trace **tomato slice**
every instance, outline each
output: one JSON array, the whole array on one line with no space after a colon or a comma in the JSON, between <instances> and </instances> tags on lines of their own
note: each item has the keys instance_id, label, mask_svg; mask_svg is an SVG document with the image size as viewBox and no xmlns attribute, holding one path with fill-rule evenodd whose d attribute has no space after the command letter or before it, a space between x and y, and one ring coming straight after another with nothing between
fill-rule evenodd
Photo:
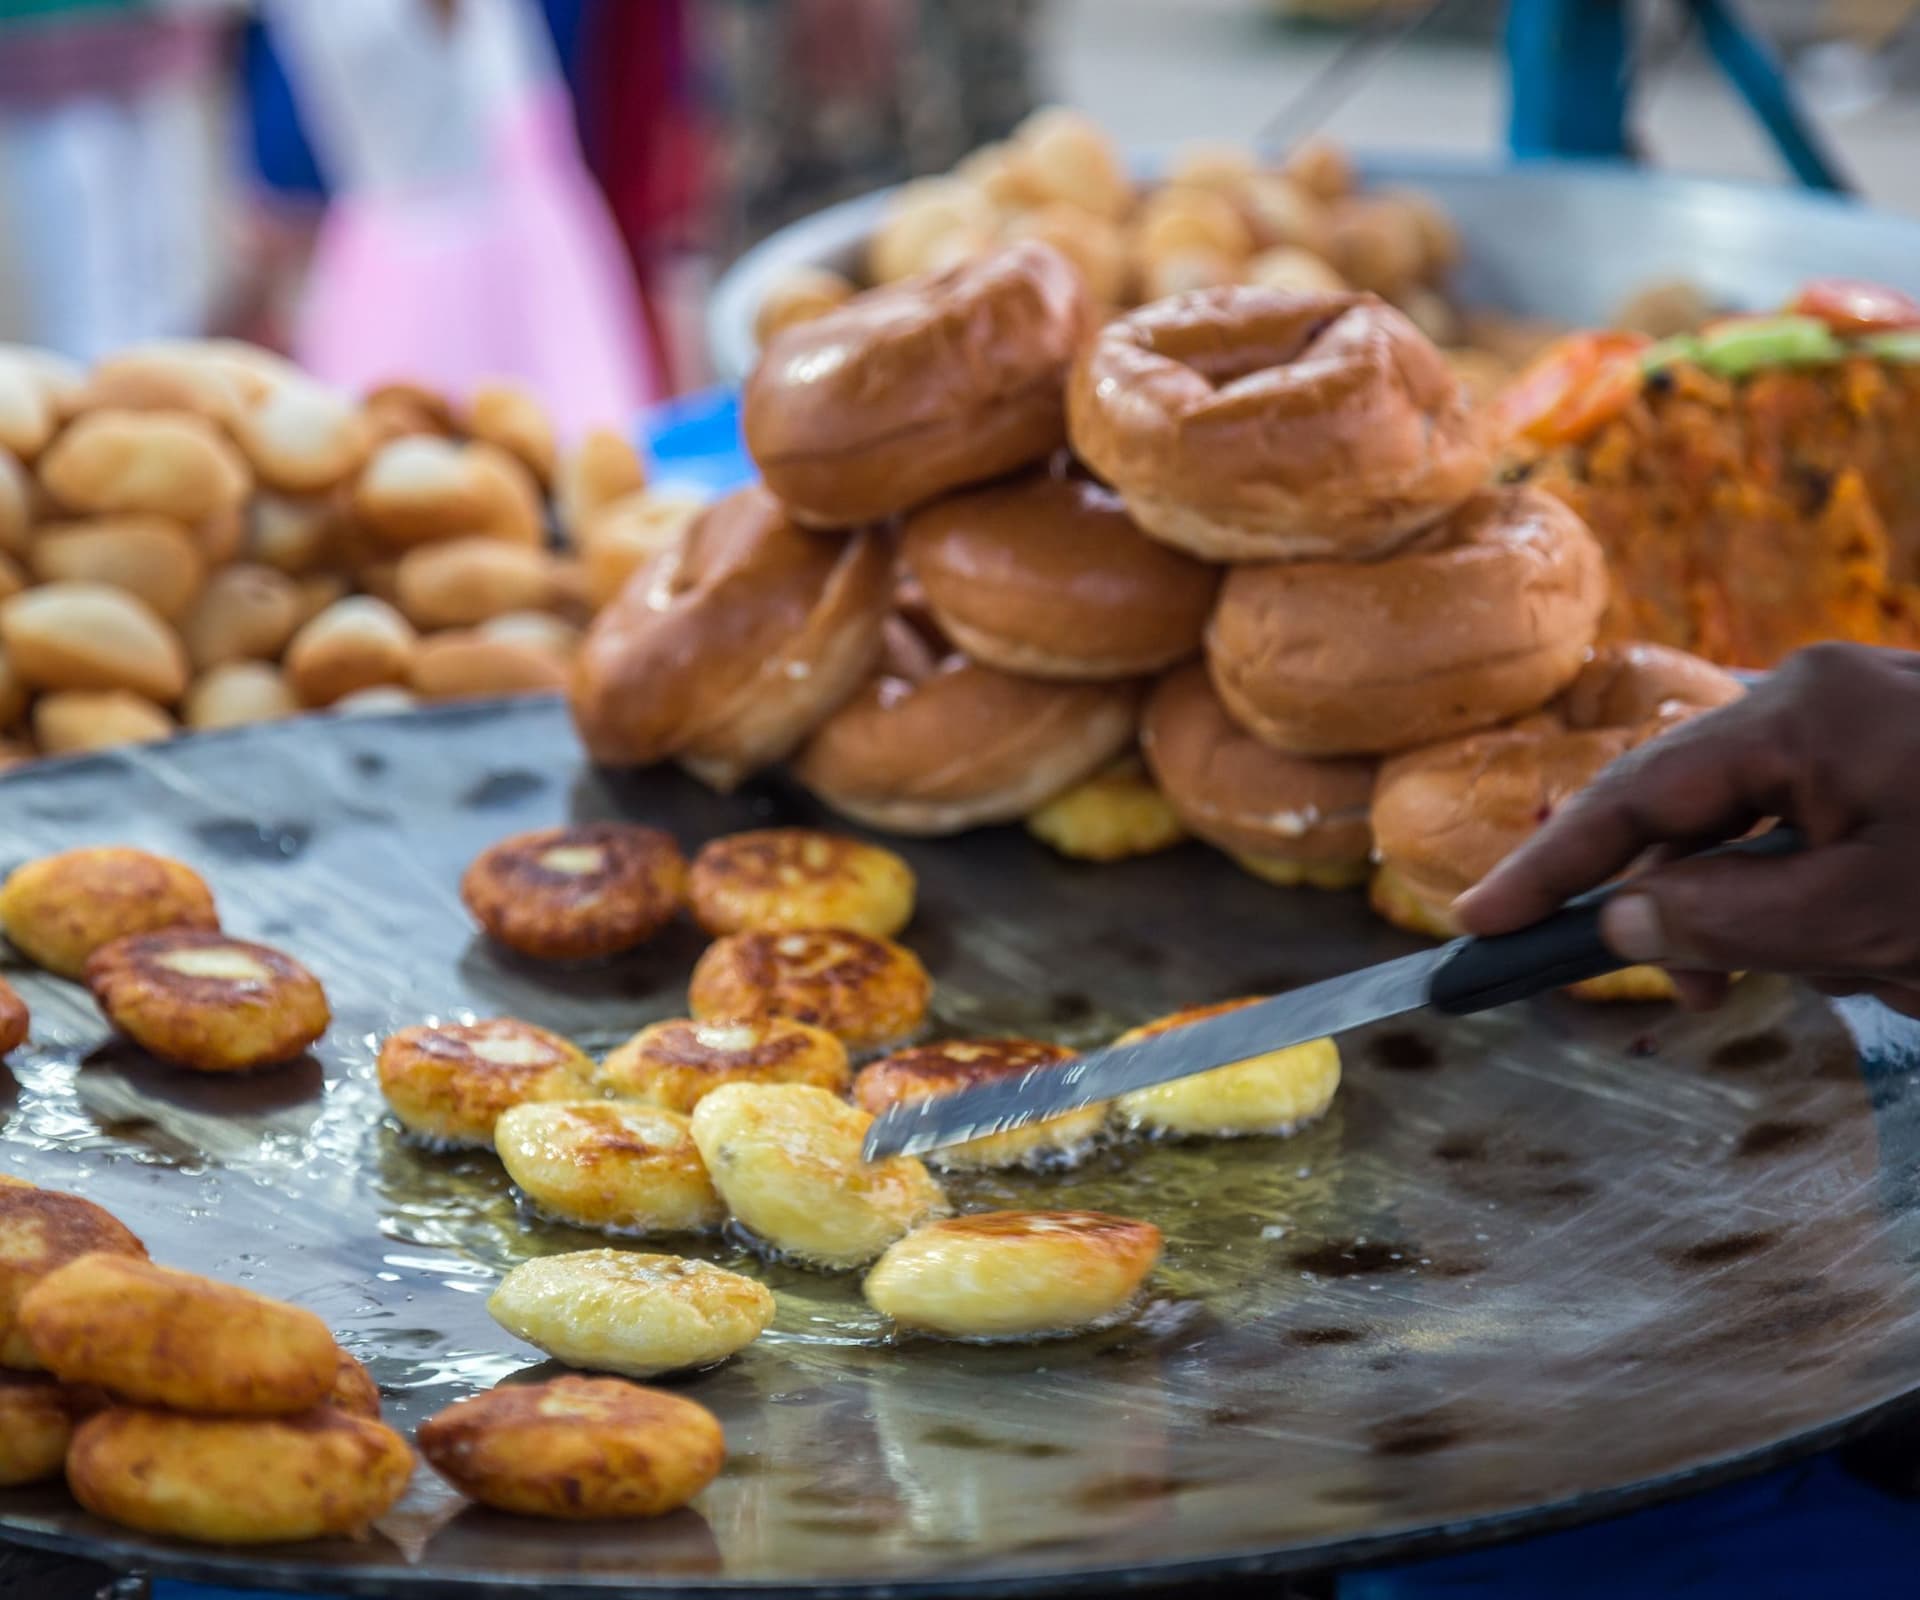
<instances>
[{"instance_id":1,"label":"tomato slice","mask_svg":"<svg viewBox=\"0 0 1920 1600\"><path fill-rule=\"evenodd\" d=\"M1900 291L1884 286L1850 278L1825 278L1807 283L1787 309L1792 312L1820 319L1837 335L1846 336L1920 328L1920 302Z\"/></svg>"},{"instance_id":2,"label":"tomato slice","mask_svg":"<svg viewBox=\"0 0 1920 1600\"><path fill-rule=\"evenodd\" d=\"M1494 419L1504 435L1548 447L1577 442L1628 407L1644 382L1639 356L1650 342L1644 335L1612 332L1587 332L1570 335L1552 343L1500 393L1494 403Z\"/></svg>"}]
</instances>

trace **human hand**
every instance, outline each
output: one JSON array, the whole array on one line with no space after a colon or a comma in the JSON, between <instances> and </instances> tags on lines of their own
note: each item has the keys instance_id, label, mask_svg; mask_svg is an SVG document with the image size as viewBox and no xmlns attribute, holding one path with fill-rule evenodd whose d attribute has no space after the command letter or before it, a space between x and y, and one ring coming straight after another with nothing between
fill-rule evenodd
<instances>
[{"instance_id":1,"label":"human hand","mask_svg":"<svg viewBox=\"0 0 1920 1600\"><path fill-rule=\"evenodd\" d=\"M1897 1009L1920 1016L1920 655L1835 643L1801 651L1738 702L1696 719L1612 764L1454 907L1458 924L1470 934L1498 934L1534 923L1578 894L1645 862L1602 911L1601 934L1620 959L1673 969L1685 1002L1708 1007L1723 997L1730 973L1755 970L1800 974L1831 994L1871 993ZM1773 860L1686 860L1683 853L1742 835L1767 817L1790 821L1806 836L1806 851Z\"/></svg>"}]
</instances>

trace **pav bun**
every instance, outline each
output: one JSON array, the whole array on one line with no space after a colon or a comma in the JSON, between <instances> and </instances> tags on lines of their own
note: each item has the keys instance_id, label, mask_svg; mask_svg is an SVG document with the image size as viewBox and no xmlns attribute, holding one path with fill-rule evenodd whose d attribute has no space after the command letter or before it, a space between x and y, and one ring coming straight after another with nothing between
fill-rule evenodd
<instances>
[{"instance_id":1,"label":"pav bun","mask_svg":"<svg viewBox=\"0 0 1920 1600\"><path fill-rule=\"evenodd\" d=\"M960 650L982 665L1035 678L1085 682L1148 675L1196 654L1218 586L1218 572L1142 535L1115 493L1084 478L1040 470L1006 482L948 497L920 509L906 524L902 554L939 626Z\"/></svg>"},{"instance_id":2,"label":"pav bun","mask_svg":"<svg viewBox=\"0 0 1920 1600\"><path fill-rule=\"evenodd\" d=\"M1552 707L1509 726L1436 743L1395 757L1381 767L1373 815L1379 865L1373 895L1376 910L1396 924L1431 936L1452 937L1451 904L1538 829L1541 823L1615 759L1696 713L1730 702L1743 692L1737 680L1701 659L1655 644L1627 644L1600 648Z\"/></svg>"},{"instance_id":3,"label":"pav bun","mask_svg":"<svg viewBox=\"0 0 1920 1600\"><path fill-rule=\"evenodd\" d=\"M1066 441L1061 387L1068 363L1092 322L1083 276L1060 252L1031 239L943 270L873 290L775 335L745 387L741 412L747 445L768 487L802 525L847 528L896 515L961 485L984 481L1048 456Z\"/></svg>"},{"instance_id":4,"label":"pav bun","mask_svg":"<svg viewBox=\"0 0 1920 1600\"><path fill-rule=\"evenodd\" d=\"M1276 750L1305 757L1389 753L1501 722L1541 706L1570 683L1586 658L1608 601L1609 581L1602 550L1579 517L1553 496L1524 485L1482 489L1409 551L1375 562L1268 563L1237 568L1228 577L1208 633L1207 658L1213 683L1232 719Z\"/></svg>"},{"instance_id":5,"label":"pav bun","mask_svg":"<svg viewBox=\"0 0 1920 1600\"><path fill-rule=\"evenodd\" d=\"M595 618L576 660L571 699L575 720L594 759L612 765L645 765L678 757L705 779L724 787L785 756L853 692L877 659L892 582L892 553L884 539L867 532L844 538L807 531L790 520L767 491L752 486L705 509L682 539L638 571L617 599Z\"/></svg>"},{"instance_id":6,"label":"pav bun","mask_svg":"<svg viewBox=\"0 0 1920 1600\"><path fill-rule=\"evenodd\" d=\"M1162 680L1149 699L1142 720L1141 747L1157 784L1188 831L1223 851L1256 875L1285 884L1343 887L1365 882L1372 845L1369 811L1377 764L1370 758L1312 758L1283 755L1246 732L1230 716L1202 666L1194 663Z\"/></svg>"},{"instance_id":7,"label":"pav bun","mask_svg":"<svg viewBox=\"0 0 1920 1600\"><path fill-rule=\"evenodd\" d=\"M1143 531L1202 558L1223 561L1367 559L1388 553L1464 501L1490 470L1490 443L1443 355L1399 312L1374 296L1356 293L1289 293L1231 284L1156 302L1109 323L1087 344L1075 364L1068 390L1069 429L1076 453L1120 494Z\"/></svg>"},{"instance_id":8,"label":"pav bun","mask_svg":"<svg viewBox=\"0 0 1920 1600\"><path fill-rule=\"evenodd\" d=\"M817 797L846 817L889 832L938 836L1024 817L1110 763L1133 740L1141 689L1137 683L1052 683L1006 674L952 653L941 660L905 648L889 650L888 665L813 735L794 761L795 774Z\"/></svg>"}]
</instances>

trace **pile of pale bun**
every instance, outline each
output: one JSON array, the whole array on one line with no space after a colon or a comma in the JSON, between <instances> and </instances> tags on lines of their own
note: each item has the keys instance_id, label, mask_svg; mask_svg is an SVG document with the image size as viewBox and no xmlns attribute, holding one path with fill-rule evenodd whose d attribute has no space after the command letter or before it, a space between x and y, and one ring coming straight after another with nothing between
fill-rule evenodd
<instances>
[{"instance_id":1,"label":"pile of pale bun","mask_svg":"<svg viewBox=\"0 0 1920 1600\"><path fill-rule=\"evenodd\" d=\"M743 392L745 439L764 480L711 506L593 622L576 664L573 710L593 757L616 766L675 761L721 788L778 763L835 812L881 830L927 836L1022 819L1065 854L1105 860L1199 837L1268 881L1336 888L1368 881L1381 914L1419 932L1446 933L1449 903L1615 755L1740 690L1717 668L1654 646L1593 647L1609 590L1603 554L1576 514L1542 490L1490 481L1493 440L1443 356L1402 313L1370 293L1225 286L1175 295L1098 326L1083 275L1052 246L1027 240L946 270L869 291L776 335ZM1647 993L1657 974L1603 982L1598 993Z\"/></svg>"}]
</instances>

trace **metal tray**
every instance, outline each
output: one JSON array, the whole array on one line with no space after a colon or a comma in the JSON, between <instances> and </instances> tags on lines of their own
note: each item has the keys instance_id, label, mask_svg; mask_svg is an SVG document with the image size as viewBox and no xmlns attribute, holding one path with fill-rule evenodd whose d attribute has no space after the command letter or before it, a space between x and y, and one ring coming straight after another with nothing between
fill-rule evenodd
<instances>
[{"instance_id":1,"label":"metal tray","mask_svg":"<svg viewBox=\"0 0 1920 1600\"><path fill-rule=\"evenodd\" d=\"M465 1508L423 1468L409 1497L369 1540L228 1553L145 1539L88 1518L57 1488L0 1494L0 1535L160 1572L343 1592L525 1590L958 1594L1090 1592L1376 1559L1594 1515L1818 1446L1920 1387L1920 1101L1911 1092L1916 1035L1871 1008L1844 1016L1792 986L1756 980L1714 1018L1546 1001L1464 1025L1416 1020L1347 1041L1347 1080L1328 1119L1291 1140L1123 1148L1069 1177L986 1177L952 1187L963 1204L1088 1203L1155 1219L1169 1238L1151 1302L1134 1324L1074 1342L995 1349L887 1342L848 1278L763 1268L782 1301L775 1330L733 1362L684 1385L724 1419L732 1459L696 1507L648 1526L554 1527ZM134 841L203 868L234 931L284 945L324 976L338 1020L313 1061L238 1082L177 1075L112 1042L80 990L28 971L11 974L35 1009L35 1040L0 1078L0 1166L95 1197L137 1228L157 1256L311 1305L372 1366L403 1429L454 1399L538 1364L484 1314L484 1295L504 1264L598 1239L520 1217L491 1158L423 1155L387 1127L371 1074L378 1038L425 1016L516 1013L600 1047L677 1008L698 940L685 929L629 960L557 970L516 963L475 939L454 889L470 855L504 833L572 817L638 816L668 825L688 844L745 824L814 815L807 802L773 786L722 800L669 773L612 781L584 768L560 705L528 701L387 719L318 719L22 770L0 781L0 864L81 842ZM1407 948L1353 897L1273 891L1197 848L1111 868L1078 867L1008 830L904 847L923 881L923 907L908 935L938 977L940 1027L1032 1031L1082 1043L1181 1003L1286 986Z\"/></svg>"},{"instance_id":2,"label":"metal tray","mask_svg":"<svg viewBox=\"0 0 1920 1600\"><path fill-rule=\"evenodd\" d=\"M1669 176L1609 163L1546 161L1516 166L1440 158L1380 155L1361 160L1362 175L1369 186L1413 185L1431 194L1457 222L1465 242L1466 260L1454 283L1464 303L1578 325L1605 325L1628 295L1653 280L1683 278L1698 284L1722 303L1758 310L1777 306L1809 278L1841 272L1920 292L1920 220L1872 210L1841 198L1803 190ZM772 285L803 264L856 272L862 245L888 200L882 191L834 206L778 232L741 257L717 285L708 308L709 353L724 381L743 380L757 356L753 317ZM1144 156L1135 167L1144 179L1159 169L1158 160Z\"/></svg>"}]
</instances>

